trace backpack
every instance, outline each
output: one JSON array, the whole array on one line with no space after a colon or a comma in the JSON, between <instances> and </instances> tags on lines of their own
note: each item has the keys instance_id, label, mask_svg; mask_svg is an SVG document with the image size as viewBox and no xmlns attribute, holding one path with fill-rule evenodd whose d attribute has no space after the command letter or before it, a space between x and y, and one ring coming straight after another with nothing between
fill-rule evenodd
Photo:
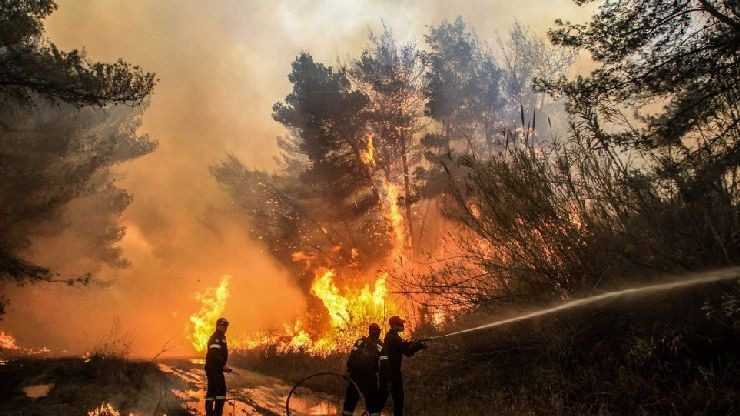
<instances>
[{"instance_id":1,"label":"backpack","mask_svg":"<svg viewBox=\"0 0 740 416\"><path fill-rule=\"evenodd\" d=\"M378 360L380 352L379 343L374 342L364 337L356 341L349 355L347 362L347 367L350 373L357 374L373 374L377 372L378 364Z\"/></svg>"}]
</instances>

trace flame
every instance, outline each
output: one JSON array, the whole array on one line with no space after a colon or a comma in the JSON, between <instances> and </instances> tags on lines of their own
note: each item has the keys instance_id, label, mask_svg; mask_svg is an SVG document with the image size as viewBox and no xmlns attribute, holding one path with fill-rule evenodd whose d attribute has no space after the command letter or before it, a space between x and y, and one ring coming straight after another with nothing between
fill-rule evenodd
<instances>
[{"instance_id":1,"label":"flame","mask_svg":"<svg viewBox=\"0 0 740 416\"><path fill-rule=\"evenodd\" d=\"M315 259L317 257L314 255L308 254L302 251L297 251L293 253L292 252L291 258L293 262L303 262L301 261L309 262Z\"/></svg>"},{"instance_id":2,"label":"flame","mask_svg":"<svg viewBox=\"0 0 740 416\"><path fill-rule=\"evenodd\" d=\"M395 242L393 256L395 258L399 256L406 243L406 237L402 214L398 202L399 191L397 186L391 181L384 177L380 185L381 191L382 204L386 212L385 216L391 225L393 237ZM372 133L368 137L366 150L361 153L360 158L365 165L371 168L376 166L374 141Z\"/></svg>"},{"instance_id":3,"label":"flame","mask_svg":"<svg viewBox=\"0 0 740 416\"><path fill-rule=\"evenodd\" d=\"M294 263L303 263L306 270L311 269L312 263L316 260L317 256L315 255L306 253L302 251L297 251L291 254L291 258Z\"/></svg>"},{"instance_id":4,"label":"flame","mask_svg":"<svg viewBox=\"0 0 740 416\"><path fill-rule=\"evenodd\" d=\"M403 223L403 217L398 202L399 191L397 186L391 182L383 179L382 185L384 202L384 206L386 207L386 217L391 226L395 244L394 245L394 257L397 257L405 246L406 238L405 229Z\"/></svg>"},{"instance_id":5,"label":"flame","mask_svg":"<svg viewBox=\"0 0 740 416\"><path fill-rule=\"evenodd\" d=\"M381 324L385 321L387 314L397 309L387 298L388 293L386 283L387 273L379 273L372 285L368 283L358 290L349 288L342 293L334 283L335 273L332 269L319 271L311 287L311 293L320 299L330 318L331 331L322 337L325 343L334 344L337 349L346 349L350 347L355 339L365 334L370 323L375 322Z\"/></svg>"},{"instance_id":6,"label":"flame","mask_svg":"<svg viewBox=\"0 0 740 416\"><path fill-rule=\"evenodd\" d=\"M362 161L366 166L373 167L377 164L374 157L375 151L373 140L373 136L369 135L367 143L367 147L365 151L361 153L360 157Z\"/></svg>"},{"instance_id":7,"label":"flame","mask_svg":"<svg viewBox=\"0 0 740 416\"><path fill-rule=\"evenodd\" d=\"M368 325L373 322L383 325L388 315L399 313L399 309L388 297L388 291L386 281L388 276L385 272L377 274L375 280L356 288L339 288L335 282L336 272L332 269L322 269L316 272L311 288L311 294L317 297L322 303L328 316L329 327L320 334L311 335L299 319L291 325L284 325L283 335L257 333L246 340L237 342L240 347L249 349L272 348L278 353L301 352L317 356L325 356L338 351L348 351L357 338L366 335Z\"/></svg>"},{"instance_id":8,"label":"flame","mask_svg":"<svg viewBox=\"0 0 740 416\"><path fill-rule=\"evenodd\" d=\"M120 416L120 412L116 409L109 403L104 403L99 406L87 412L87 416Z\"/></svg>"},{"instance_id":9,"label":"flame","mask_svg":"<svg viewBox=\"0 0 740 416\"><path fill-rule=\"evenodd\" d=\"M5 350L18 350L19 348L17 345L15 338L11 335L0 330L0 350L4 349Z\"/></svg>"},{"instance_id":10,"label":"flame","mask_svg":"<svg viewBox=\"0 0 740 416\"><path fill-rule=\"evenodd\" d=\"M192 325L192 331L190 337L192 344L196 351L200 352L204 351L208 339L215 329L215 322L223 313L229 294L229 284L230 276L226 275L221 278L219 285L215 288L209 288L202 293L196 294L196 298L201 304L200 310L196 313L190 316L190 322Z\"/></svg>"},{"instance_id":11,"label":"flame","mask_svg":"<svg viewBox=\"0 0 740 416\"><path fill-rule=\"evenodd\" d=\"M358 337L366 335L369 323L384 324L388 316L400 313L400 308L389 297L387 285L388 273L375 274L374 279L359 279L363 283L339 287L337 283L356 279L339 279L335 270L331 268L322 268L315 271L310 293L321 301L328 319L328 328L305 327L300 320L285 325L280 333L270 332L256 332L245 338L231 340L234 347L250 349L267 348L280 352L301 352L323 356L339 351L348 351ZM373 172L377 162L375 158L374 136L368 135L366 148L360 155L363 164L369 168L371 179L379 191L383 214L390 227L389 236L393 242L392 259L398 259L406 248L407 236L399 200L399 187L387 178L380 179ZM201 311L190 318L194 328L191 338L196 351L202 351L213 328L213 322L223 310L228 292L228 286L222 281L223 290L220 286L215 292L198 296L202 304ZM310 270L316 263L324 263L318 254L296 251L291 254L291 261L304 264L306 270ZM361 256L357 248L351 248L350 255L353 262ZM328 251L334 255L342 250L342 246L336 245ZM320 226L320 231L326 235L330 232L326 227Z\"/></svg>"},{"instance_id":12,"label":"flame","mask_svg":"<svg viewBox=\"0 0 740 416\"><path fill-rule=\"evenodd\" d=\"M328 312L333 327L340 327L350 321L349 310L348 312L349 301L344 297L339 294L339 291L333 281L335 274L333 270L327 270L320 275L313 283L311 289L311 293L321 299Z\"/></svg>"}]
</instances>

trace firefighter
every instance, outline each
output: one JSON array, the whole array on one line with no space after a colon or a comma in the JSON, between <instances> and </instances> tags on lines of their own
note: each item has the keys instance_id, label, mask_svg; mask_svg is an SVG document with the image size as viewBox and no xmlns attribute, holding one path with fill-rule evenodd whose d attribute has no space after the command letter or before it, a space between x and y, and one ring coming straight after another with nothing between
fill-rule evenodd
<instances>
[{"instance_id":1,"label":"firefighter","mask_svg":"<svg viewBox=\"0 0 740 416\"><path fill-rule=\"evenodd\" d=\"M384 339L383 346L380 358L380 387L378 405L378 411L382 410L388 397L389 393L392 397L393 405L393 416L403 416L404 398L402 368L403 355L411 357L417 352L426 348L424 343L417 341L406 341L401 338L400 333L404 331L404 327L405 321L398 316L394 316L389 319L389 324L390 328Z\"/></svg>"},{"instance_id":2,"label":"firefighter","mask_svg":"<svg viewBox=\"0 0 740 416\"><path fill-rule=\"evenodd\" d=\"M206 416L222 416L227 392L224 373L233 371L226 366L228 355L228 350L225 336L229 323L225 318L219 318L216 323L216 329L209 339L207 345L207 351L205 361L205 369L207 380L207 387L205 400Z\"/></svg>"},{"instance_id":3,"label":"firefighter","mask_svg":"<svg viewBox=\"0 0 740 416\"><path fill-rule=\"evenodd\" d=\"M380 415L380 409L377 409L378 403L379 381L379 359L382 348L380 338L381 330L378 324L373 323L369 325L368 336L357 339L347 360L347 368L349 375L353 382L349 382L347 386L343 408L343 416L352 416L360 397L360 392L364 398L366 409L371 416Z\"/></svg>"}]
</instances>

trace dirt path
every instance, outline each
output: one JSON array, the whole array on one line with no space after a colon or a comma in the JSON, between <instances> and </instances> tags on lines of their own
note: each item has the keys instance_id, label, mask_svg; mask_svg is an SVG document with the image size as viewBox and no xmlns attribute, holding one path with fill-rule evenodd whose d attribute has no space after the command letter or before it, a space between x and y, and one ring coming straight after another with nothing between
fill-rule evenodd
<instances>
[{"instance_id":1,"label":"dirt path","mask_svg":"<svg viewBox=\"0 0 740 416\"><path fill-rule=\"evenodd\" d=\"M254 415L281 416L285 414L285 400L292 386L284 381L277 378L267 376L244 369L234 367L234 373L226 375L227 384L229 388L227 404L224 412L224 416L239 416ZM176 375L188 384L190 390L184 391L176 391L175 394L183 400L191 411L198 415L203 415L205 388L205 378L201 360L166 360L160 364L160 368L165 372ZM325 394L313 392L307 389L301 388L291 400L291 415L337 415L337 399Z\"/></svg>"}]
</instances>

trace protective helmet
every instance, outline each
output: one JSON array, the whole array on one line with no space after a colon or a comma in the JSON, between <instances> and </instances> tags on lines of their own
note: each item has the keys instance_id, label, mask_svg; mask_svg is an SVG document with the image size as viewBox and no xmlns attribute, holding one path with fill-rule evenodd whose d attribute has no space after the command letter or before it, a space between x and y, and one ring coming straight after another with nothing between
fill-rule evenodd
<instances>
[{"instance_id":1,"label":"protective helmet","mask_svg":"<svg viewBox=\"0 0 740 416\"><path fill-rule=\"evenodd\" d=\"M222 317L216 321L216 325L227 325L228 327L229 323L228 320Z\"/></svg>"},{"instance_id":2,"label":"protective helmet","mask_svg":"<svg viewBox=\"0 0 740 416\"><path fill-rule=\"evenodd\" d=\"M381 329L379 325L375 323L371 323L369 326L369 334L371 335L375 334L378 336L380 335L381 331Z\"/></svg>"}]
</instances>

